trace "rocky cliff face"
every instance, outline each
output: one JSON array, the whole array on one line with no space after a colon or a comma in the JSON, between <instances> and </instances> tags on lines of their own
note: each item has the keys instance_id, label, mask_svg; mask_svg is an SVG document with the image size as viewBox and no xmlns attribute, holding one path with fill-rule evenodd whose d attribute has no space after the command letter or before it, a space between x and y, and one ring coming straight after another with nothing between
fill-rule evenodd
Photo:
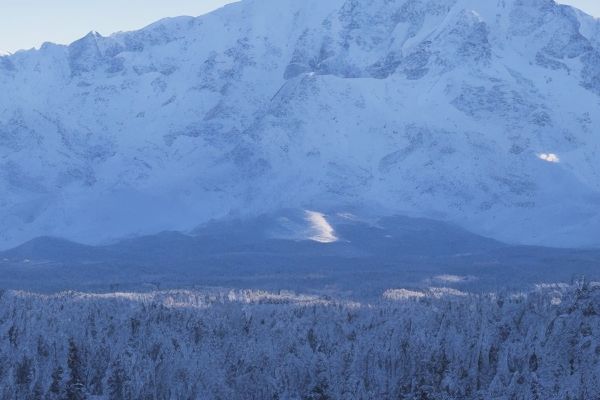
<instances>
[{"instance_id":1,"label":"rocky cliff face","mask_svg":"<svg viewBox=\"0 0 600 400\"><path fill-rule=\"evenodd\" d=\"M452 221L478 233L513 242L566 246L600 245L600 22L570 7L557 5L551 0L378 0L367 2L352 0L245 0L201 17L162 20L142 30L103 37L93 32L69 46L46 44L39 50L0 57L0 247L6 248L37 236L52 235L90 243L167 229L188 230L207 220L231 214L253 215L285 208L377 215L407 214Z\"/></svg>"}]
</instances>

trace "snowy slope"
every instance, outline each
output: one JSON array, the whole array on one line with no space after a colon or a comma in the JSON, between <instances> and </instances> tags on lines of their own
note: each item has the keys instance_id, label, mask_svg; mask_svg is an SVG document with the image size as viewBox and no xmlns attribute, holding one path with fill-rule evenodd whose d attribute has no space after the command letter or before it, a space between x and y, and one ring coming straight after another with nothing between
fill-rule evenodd
<instances>
[{"instance_id":1,"label":"snowy slope","mask_svg":"<svg viewBox=\"0 0 600 400\"><path fill-rule=\"evenodd\" d=\"M354 0L245 0L201 17L166 19L141 30L105 37L92 33L68 46L46 44L39 50L0 57L0 248L11 247L38 236L59 236L86 243L99 243L117 238L169 230L188 231L206 221L228 215L250 216L285 208L313 210L320 226L328 213L348 212L367 217L402 214L451 221L477 233L510 242L564 246L600 245L600 22L574 9L548 0L375 0L367 3Z\"/></svg>"}]
</instances>

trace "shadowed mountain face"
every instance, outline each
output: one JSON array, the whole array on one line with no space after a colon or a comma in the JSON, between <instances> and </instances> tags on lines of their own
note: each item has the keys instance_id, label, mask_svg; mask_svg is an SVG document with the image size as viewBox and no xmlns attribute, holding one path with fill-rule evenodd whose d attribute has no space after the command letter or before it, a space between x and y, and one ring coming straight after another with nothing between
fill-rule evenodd
<instances>
[{"instance_id":1,"label":"shadowed mountain face","mask_svg":"<svg viewBox=\"0 0 600 400\"><path fill-rule=\"evenodd\" d=\"M507 246L499 242L472 234L460 228L431 220L402 217L390 217L371 222L357 220L347 215L328 217L322 216L331 229L333 241L319 241L318 232L319 226L315 227L308 214L288 210L276 214L264 215L250 219L232 219L209 222L188 235L175 232L164 232L156 235L133 238L102 246L91 246L51 237L38 238L12 249L0 253L0 258L13 262L47 262L68 264L103 263L115 262L157 266L173 265L200 266L205 257L225 257L230 254L301 257L384 258L392 260L399 256L417 256L445 257L468 253L479 253Z\"/></svg>"},{"instance_id":2,"label":"shadowed mountain face","mask_svg":"<svg viewBox=\"0 0 600 400\"><path fill-rule=\"evenodd\" d=\"M566 250L508 245L470 233L458 227L430 220L401 217L391 217L367 222L348 215L323 216L335 240L320 242L313 221L306 215L290 210L251 219L210 222L197 229L190 235L170 232L127 240L104 246L87 246L52 238L39 238L13 249L0 253L0 287L42 291L71 290L144 290L160 288L196 288L200 287L255 288L271 290L292 290L357 298L377 298L387 289L397 287L423 287L440 286L472 290L491 290L499 288L527 288L536 283L566 281L580 275L597 278L600 251Z\"/></svg>"},{"instance_id":3,"label":"shadowed mountain face","mask_svg":"<svg viewBox=\"0 0 600 400\"><path fill-rule=\"evenodd\" d=\"M234 213L244 219L286 208L320 210L331 214L346 209L380 217L401 214L449 221L482 235L508 242L568 247L598 245L600 236L600 135L600 29L598 20L549 0L470 1L466 0L307 0L246 0L201 17L162 20L142 30L105 37L92 33L69 46L45 45L40 49L0 58L0 248L9 248L39 236L53 236L95 244L126 237L169 231L190 232L196 225Z\"/></svg>"}]
</instances>

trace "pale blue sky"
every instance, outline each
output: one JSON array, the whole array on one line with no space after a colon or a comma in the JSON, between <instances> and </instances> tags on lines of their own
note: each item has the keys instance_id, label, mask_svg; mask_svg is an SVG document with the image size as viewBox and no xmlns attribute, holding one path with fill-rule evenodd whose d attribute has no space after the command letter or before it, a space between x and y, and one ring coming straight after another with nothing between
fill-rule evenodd
<instances>
[{"instance_id":1,"label":"pale blue sky","mask_svg":"<svg viewBox=\"0 0 600 400\"><path fill-rule=\"evenodd\" d=\"M19 49L35 47L46 41L58 43L69 43L83 36L93 30L105 35L118 31L138 29L163 17L185 15L201 15L234 0L0 0L0 52L14 52ZM572 4L600 18L600 0L559 0L562 2Z\"/></svg>"},{"instance_id":2,"label":"pale blue sky","mask_svg":"<svg viewBox=\"0 0 600 400\"><path fill-rule=\"evenodd\" d=\"M37 47L46 41L64 44L69 43L93 30L105 35L120 31L139 29L161 18L184 15L201 15L234 0L0 0L0 51L13 52L19 49Z\"/></svg>"}]
</instances>

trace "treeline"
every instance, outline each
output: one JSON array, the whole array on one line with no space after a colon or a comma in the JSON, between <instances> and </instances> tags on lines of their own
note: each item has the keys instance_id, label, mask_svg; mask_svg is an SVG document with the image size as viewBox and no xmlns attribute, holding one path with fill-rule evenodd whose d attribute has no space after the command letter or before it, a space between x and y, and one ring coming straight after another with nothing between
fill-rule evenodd
<instances>
[{"instance_id":1,"label":"treeline","mask_svg":"<svg viewBox=\"0 0 600 400\"><path fill-rule=\"evenodd\" d=\"M469 295L439 290L423 293L392 291L378 304L356 304L288 294L272 294L250 291L230 293L177 292L95 295L68 293L46 296L17 292L0 293L0 399L181 399L262 400L287 399L310 400L341 399L455 399L600 400L600 287L586 282L570 286L545 286L526 294Z\"/></svg>"}]
</instances>

